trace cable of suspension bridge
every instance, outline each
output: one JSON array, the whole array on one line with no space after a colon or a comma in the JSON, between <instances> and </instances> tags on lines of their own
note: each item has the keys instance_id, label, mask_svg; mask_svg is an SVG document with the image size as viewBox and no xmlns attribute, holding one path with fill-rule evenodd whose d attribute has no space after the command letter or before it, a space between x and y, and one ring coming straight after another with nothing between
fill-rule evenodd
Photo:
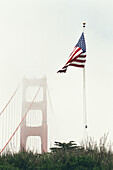
<instances>
[{"instance_id":1,"label":"cable of suspension bridge","mask_svg":"<svg viewBox=\"0 0 113 170\"><path fill-rule=\"evenodd\" d=\"M19 88L22 83L23 80L21 80L21 82L19 84L11 97L3 109L0 113L1 116L2 114L9 104L15 95Z\"/></svg>"},{"instance_id":2,"label":"cable of suspension bridge","mask_svg":"<svg viewBox=\"0 0 113 170\"><path fill-rule=\"evenodd\" d=\"M31 103L28 108L21 121L18 125L17 127L7 142L0 152L0 155L2 153L11 140L17 131L18 129L21 125L27 115L33 104L35 99L36 99L36 98L41 87L40 85Z\"/></svg>"}]
</instances>

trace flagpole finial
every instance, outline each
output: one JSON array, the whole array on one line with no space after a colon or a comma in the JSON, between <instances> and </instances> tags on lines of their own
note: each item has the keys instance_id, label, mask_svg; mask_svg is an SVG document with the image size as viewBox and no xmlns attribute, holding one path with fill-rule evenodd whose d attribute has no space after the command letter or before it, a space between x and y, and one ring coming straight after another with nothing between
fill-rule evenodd
<instances>
[{"instance_id":1,"label":"flagpole finial","mask_svg":"<svg viewBox=\"0 0 113 170\"><path fill-rule=\"evenodd\" d=\"M85 32L85 27L86 23L84 21L83 23L83 32Z\"/></svg>"},{"instance_id":2,"label":"flagpole finial","mask_svg":"<svg viewBox=\"0 0 113 170\"><path fill-rule=\"evenodd\" d=\"M84 21L83 24L83 28L85 28L86 23Z\"/></svg>"}]
</instances>

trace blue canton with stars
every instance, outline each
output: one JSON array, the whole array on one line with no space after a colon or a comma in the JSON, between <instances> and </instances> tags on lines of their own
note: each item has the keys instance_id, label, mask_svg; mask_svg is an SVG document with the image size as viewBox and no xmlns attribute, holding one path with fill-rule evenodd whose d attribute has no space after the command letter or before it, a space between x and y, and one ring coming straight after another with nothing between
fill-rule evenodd
<instances>
[{"instance_id":1,"label":"blue canton with stars","mask_svg":"<svg viewBox=\"0 0 113 170\"><path fill-rule=\"evenodd\" d=\"M75 47L78 47L82 49L84 53L85 51L86 53L86 46L85 41L84 34L83 32L78 42Z\"/></svg>"}]
</instances>

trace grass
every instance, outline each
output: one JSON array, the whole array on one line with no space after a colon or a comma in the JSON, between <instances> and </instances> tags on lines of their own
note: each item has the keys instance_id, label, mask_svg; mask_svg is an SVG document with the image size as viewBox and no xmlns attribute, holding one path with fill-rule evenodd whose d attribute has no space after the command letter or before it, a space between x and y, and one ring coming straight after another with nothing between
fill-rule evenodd
<instances>
[{"instance_id":1,"label":"grass","mask_svg":"<svg viewBox=\"0 0 113 170\"><path fill-rule=\"evenodd\" d=\"M84 141L82 141L80 146L76 146L78 145L72 141L68 142L70 143L65 143L55 142L55 147L51 148L51 152L49 153L45 153L41 154L35 153L29 151L25 152L24 150L19 152L20 153L11 154L10 152L5 155L0 156L0 170L3 169L3 170L7 169L12 170L40 170L79 170L113 170L113 157L112 146L108 144L107 145L107 140L108 134L102 137L98 143L91 138L88 138Z\"/></svg>"}]
</instances>

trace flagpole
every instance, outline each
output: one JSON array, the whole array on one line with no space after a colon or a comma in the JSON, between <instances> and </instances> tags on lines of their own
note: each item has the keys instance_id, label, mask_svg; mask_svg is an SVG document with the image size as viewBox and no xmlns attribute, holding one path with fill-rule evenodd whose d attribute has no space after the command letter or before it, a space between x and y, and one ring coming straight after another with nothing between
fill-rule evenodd
<instances>
[{"instance_id":1,"label":"flagpole","mask_svg":"<svg viewBox=\"0 0 113 170\"><path fill-rule=\"evenodd\" d=\"M86 131L87 127L88 129L87 122L87 116L86 103L86 71L84 66L83 71L83 125ZM86 23L83 23L83 34L85 30L85 27Z\"/></svg>"}]
</instances>

